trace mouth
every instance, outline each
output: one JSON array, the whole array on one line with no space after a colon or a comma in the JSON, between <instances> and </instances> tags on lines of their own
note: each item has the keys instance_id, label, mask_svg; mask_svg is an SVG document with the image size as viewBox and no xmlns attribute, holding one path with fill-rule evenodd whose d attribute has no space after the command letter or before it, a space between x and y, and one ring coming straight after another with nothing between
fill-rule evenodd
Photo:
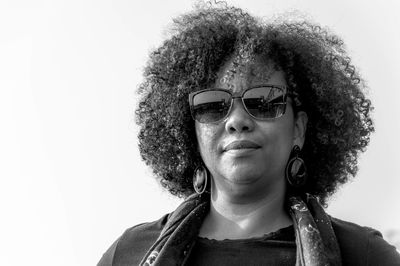
<instances>
[{"instance_id":1,"label":"mouth","mask_svg":"<svg viewBox=\"0 0 400 266\"><path fill-rule=\"evenodd\" d=\"M237 140L239 141L234 141L230 143L226 146L224 147L224 151L230 151L245 150L249 150L256 149L260 148L260 145L248 140Z\"/></svg>"}]
</instances>

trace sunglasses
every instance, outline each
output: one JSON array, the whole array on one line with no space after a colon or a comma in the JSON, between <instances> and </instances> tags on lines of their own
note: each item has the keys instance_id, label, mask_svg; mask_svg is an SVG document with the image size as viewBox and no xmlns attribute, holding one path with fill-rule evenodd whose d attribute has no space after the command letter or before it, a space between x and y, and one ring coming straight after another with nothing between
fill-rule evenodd
<instances>
[{"instance_id":1,"label":"sunglasses","mask_svg":"<svg viewBox=\"0 0 400 266\"><path fill-rule=\"evenodd\" d=\"M285 86L269 85L259 85L261 86L251 87L242 92L241 95L235 94L228 90L216 88L197 91L189 94L189 101L192 118L201 123L215 123L223 120L228 116L233 105L233 99L237 98L241 98L244 108L251 117L260 120L267 120L280 117L285 113L287 100L287 89Z\"/></svg>"}]
</instances>

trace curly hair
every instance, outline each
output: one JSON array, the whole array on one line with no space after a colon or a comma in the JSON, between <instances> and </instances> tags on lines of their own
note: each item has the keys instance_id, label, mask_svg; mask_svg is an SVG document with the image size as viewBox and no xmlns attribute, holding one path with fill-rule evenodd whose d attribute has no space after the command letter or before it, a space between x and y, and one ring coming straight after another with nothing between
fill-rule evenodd
<instances>
[{"instance_id":1,"label":"curly hair","mask_svg":"<svg viewBox=\"0 0 400 266\"><path fill-rule=\"evenodd\" d=\"M308 124L305 143L302 152L303 159L308 167L308 180L302 191L318 196L323 203L338 187L356 174L358 156L368 144L370 135L374 128L370 117L371 103L364 94L365 85L346 53L343 41L328 30L307 21L276 21L268 23L245 12L239 8L224 6L215 7L198 7L193 11L174 19L171 35L162 45L151 53L144 74L144 80L137 90L141 98L136 111L137 122L140 127L139 137L139 147L142 158L152 169L162 185L174 195L185 197L193 192L192 182L193 170L202 162L198 149L194 122L191 117L187 98L190 92L206 88L215 82L217 70L230 58L247 50L256 55L271 59L286 75L288 86L298 95L302 104L300 108L308 114Z\"/></svg>"}]
</instances>

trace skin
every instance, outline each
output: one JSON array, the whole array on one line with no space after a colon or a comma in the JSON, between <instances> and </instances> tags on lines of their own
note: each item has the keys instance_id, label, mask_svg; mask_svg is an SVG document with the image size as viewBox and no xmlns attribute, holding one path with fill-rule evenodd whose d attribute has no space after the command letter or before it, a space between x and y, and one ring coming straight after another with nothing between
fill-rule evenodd
<instances>
[{"instance_id":1,"label":"skin","mask_svg":"<svg viewBox=\"0 0 400 266\"><path fill-rule=\"evenodd\" d=\"M211 209L200 230L200 236L216 239L235 239L259 236L269 232L275 231L291 224L291 220L284 208L285 190L286 192L285 169L293 145L303 146L307 120L307 116L303 111L294 115L290 98L288 102L285 114L278 118L265 121L254 119L245 110L240 99L235 99L231 110L227 118L221 122L205 124L196 122L195 126L199 149L204 163L211 174ZM221 88L229 89L238 94L249 87L264 84L287 85L284 73L274 68L272 62L266 62L257 57L252 64L242 66L241 74L237 74L228 82L223 82L223 78L232 66L232 60L230 60L220 69L215 86ZM256 148L226 150L227 145L238 140L248 140L258 145Z\"/></svg>"}]
</instances>

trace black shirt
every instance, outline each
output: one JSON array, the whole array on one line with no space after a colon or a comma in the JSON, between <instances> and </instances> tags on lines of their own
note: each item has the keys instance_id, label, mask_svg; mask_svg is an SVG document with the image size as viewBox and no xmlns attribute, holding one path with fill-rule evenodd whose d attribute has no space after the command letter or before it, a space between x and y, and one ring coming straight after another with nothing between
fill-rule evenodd
<instances>
[{"instance_id":1,"label":"black shirt","mask_svg":"<svg viewBox=\"0 0 400 266\"><path fill-rule=\"evenodd\" d=\"M371 266L379 265L380 266L400 266L400 255L395 248L386 242L378 231L367 227L363 227L355 224L332 218L332 225L340 247L343 266L356 266L360 265ZM261 237L258 242L257 238L242 241L256 242L250 245L239 242L242 240L225 240L226 243L220 243L224 248L217 253L210 254L215 259L219 259L221 263L216 265L251 265L250 263L258 263L261 261L249 260L257 257L261 254L268 262L263 261L261 265L283 265L282 258L290 265L295 265L294 259L296 248L294 244L295 234L291 226ZM154 222L141 224L128 229L124 233L121 237L116 240L99 261L98 266L127 266L138 265L146 253L156 240L168 219L168 215L166 215ZM213 246L213 240L209 240L198 238L186 265L203 265L208 262L214 263L211 259L207 259L206 252L213 252L209 249L218 249L217 245ZM235 246L236 252L241 251L241 255L245 256L243 260L233 252L230 251L230 246ZM269 250L260 252L259 248L263 245ZM256 247L253 251L249 251L248 246ZM228 256L222 254L221 252L227 252ZM278 260L274 262L271 262L273 258ZM235 256L233 261L229 258ZM206 243L211 241L211 246ZM245 264L239 264L245 261ZM231 261L231 264L225 262ZM252 254L250 257L247 253Z\"/></svg>"},{"instance_id":2,"label":"black shirt","mask_svg":"<svg viewBox=\"0 0 400 266\"><path fill-rule=\"evenodd\" d=\"M247 239L229 240L215 240L199 237L196 242L192 250L190 256L186 265L197 266L217 266L268 265L295 265L296 259L296 249L293 226L289 226L272 233L267 234L261 237Z\"/></svg>"}]
</instances>

